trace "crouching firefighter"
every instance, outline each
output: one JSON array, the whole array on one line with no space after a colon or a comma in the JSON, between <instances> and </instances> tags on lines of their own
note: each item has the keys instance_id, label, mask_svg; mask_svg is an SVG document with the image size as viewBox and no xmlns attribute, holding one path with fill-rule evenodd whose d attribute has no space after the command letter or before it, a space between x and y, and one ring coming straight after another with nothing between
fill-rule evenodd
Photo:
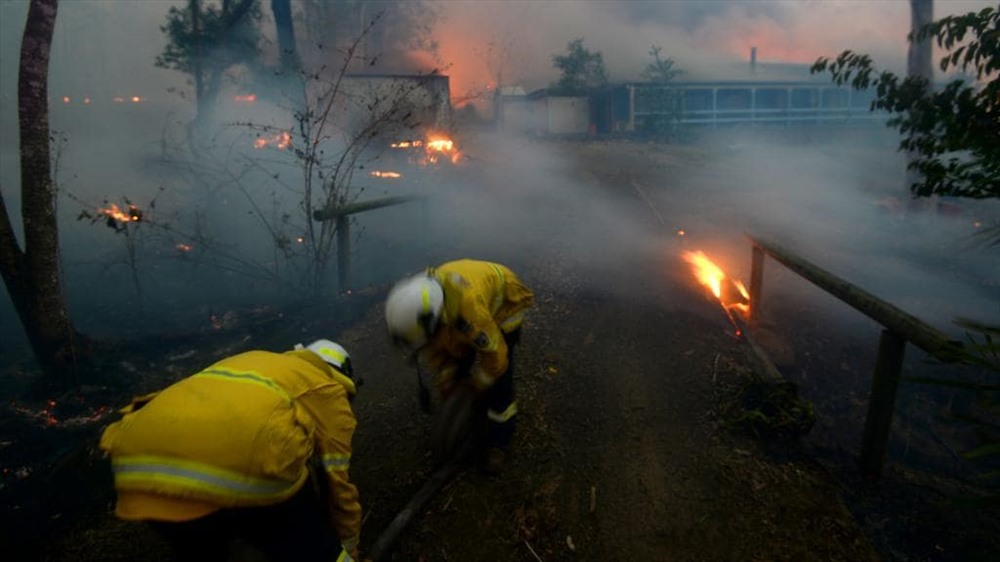
<instances>
[{"instance_id":1,"label":"crouching firefighter","mask_svg":"<svg viewBox=\"0 0 1000 562\"><path fill-rule=\"evenodd\" d=\"M533 293L512 270L503 265L486 261L464 259L445 263L398 282L387 296L385 313L389 333L394 342L408 351L415 362L430 369L436 386L445 402L459 391L473 395L487 418L486 440L481 461L486 472L495 474L501 469L514 431L517 408L514 390L514 351L520 339L522 322L534 299Z\"/></svg>"},{"instance_id":2,"label":"crouching firefighter","mask_svg":"<svg viewBox=\"0 0 1000 562\"><path fill-rule=\"evenodd\" d=\"M255 350L231 356L156 393L140 397L122 411L124 417L106 428L99 444L110 457L117 496L115 515L121 519L147 521L172 544L177 560L227 561L230 542L241 538L274 561L356 561L361 519L358 491L349 478L348 469L356 420L351 404L356 392L350 357L341 345L322 339L284 353Z\"/></svg>"}]
</instances>

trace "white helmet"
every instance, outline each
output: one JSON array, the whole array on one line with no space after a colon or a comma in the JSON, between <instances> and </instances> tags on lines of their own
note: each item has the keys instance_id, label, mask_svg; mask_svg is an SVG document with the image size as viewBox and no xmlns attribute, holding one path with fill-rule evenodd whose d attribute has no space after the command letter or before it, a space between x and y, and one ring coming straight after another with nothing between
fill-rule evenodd
<instances>
[{"instance_id":1,"label":"white helmet","mask_svg":"<svg viewBox=\"0 0 1000 562\"><path fill-rule=\"evenodd\" d=\"M444 299L443 289L438 281L424 272L398 282L388 294L385 310L386 321L390 336L396 344L413 350L421 348L428 343L436 328L441 315Z\"/></svg>"},{"instance_id":2,"label":"white helmet","mask_svg":"<svg viewBox=\"0 0 1000 562\"><path fill-rule=\"evenodd\" d=\"M353 378L353 368L350 356L344 348L335 342L325 339L319 339L305 347L300 344L296 345L294 349L306 349L316 354L325 362L331 365L349 378Z\"/></svg>"}]
</instances>

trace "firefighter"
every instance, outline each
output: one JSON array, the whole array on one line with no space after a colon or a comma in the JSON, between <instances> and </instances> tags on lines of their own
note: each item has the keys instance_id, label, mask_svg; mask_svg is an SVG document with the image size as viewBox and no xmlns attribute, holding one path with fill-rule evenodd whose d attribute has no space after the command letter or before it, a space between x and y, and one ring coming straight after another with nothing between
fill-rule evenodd
<instances>
[{"instance_id":1,"label":"firefighter","mask_svg":"<svg viewBox=\"0 0 1000 562\"><path fill-rule=\"evenodd\" d=\"M244 539L274 561L355 561L362 517L358 494L348 475L356 419L351 405L356 389L349 353L337 343L323 339L284 353L255 350L228 357L156 393L138 398L121 411L125 416L105 429L99 445L110 456L117 496L115 515L121 519L147 521L173 545L178 560L226 560L231 540ZM330 527L339 537L339 548Z\"/></svg>"},{"instance_id":2,"label":"firefighter","mask_svg":"<svg viewBox=\"0 0 1000 562\"><path fill-rule=\"evenodd\" d=\"M532 292L512 270L501 264L477 260L463 259L445 263L398 282L387 296L385 315L390 336L396 344L409 351L415 362L429 367L440 395L446 400L459 389L468 389L484 407L487 422L483 467L487 473L495 474L501 469L514 431L517 408L514 392L513 370L514 351L520 339L522 321L534 298Z\"/></svg>"}]
</instances>

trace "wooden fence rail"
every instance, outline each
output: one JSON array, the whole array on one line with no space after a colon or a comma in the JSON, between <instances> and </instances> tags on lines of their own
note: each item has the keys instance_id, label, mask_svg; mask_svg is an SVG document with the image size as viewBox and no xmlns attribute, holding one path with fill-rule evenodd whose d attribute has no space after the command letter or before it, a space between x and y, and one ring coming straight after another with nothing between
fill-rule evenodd
<instances>
[{"instance_id":1,"label":"wooden fence rail","mask_svg":"<svg viewBox=\"0 0 1000 562\"><path fill-rule=\"evenodd\" d=\"M883 326L872 382L859 459L860 468L867 476L878 477L886 454L905 348L907 341L942 361L952 361L961 344L925 322L870 293L838 277L775 243L747 234L753 246L750 294L750 320L751 326L760 318L764 260L766 254L800 276L844 302Z\"/></svg>"},{"instance_id":2,"label":"wooden fence rail","mask_svg":"<svg viewBox=\"0 0 1000 562\"><path fill-rule=\"evenodd\" d=\"M350 215L414 201L425 202L427 197L421 196L395 196L372 200L332 206L313 212L313 219L317 221L336 220L337 244L338 287L341 292L350 289Z\"/></svg>"}]
</instances>

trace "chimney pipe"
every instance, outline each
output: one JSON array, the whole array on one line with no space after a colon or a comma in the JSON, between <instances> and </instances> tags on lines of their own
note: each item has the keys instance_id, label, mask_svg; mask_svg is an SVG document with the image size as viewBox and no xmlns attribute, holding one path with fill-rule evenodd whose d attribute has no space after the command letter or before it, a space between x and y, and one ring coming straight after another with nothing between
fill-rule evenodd
<instances>
[{"instance_id":1,"label":"chimney pipe","mask_svg":"<svg viewBox=\"0 0 1000 562\"><path fill-rule=\"evenodd\" d=\"M750 69L751 73L755 73L756 69L757 53L757 47L751 47L750 60Z\"/></svg>"}]
</instances>

